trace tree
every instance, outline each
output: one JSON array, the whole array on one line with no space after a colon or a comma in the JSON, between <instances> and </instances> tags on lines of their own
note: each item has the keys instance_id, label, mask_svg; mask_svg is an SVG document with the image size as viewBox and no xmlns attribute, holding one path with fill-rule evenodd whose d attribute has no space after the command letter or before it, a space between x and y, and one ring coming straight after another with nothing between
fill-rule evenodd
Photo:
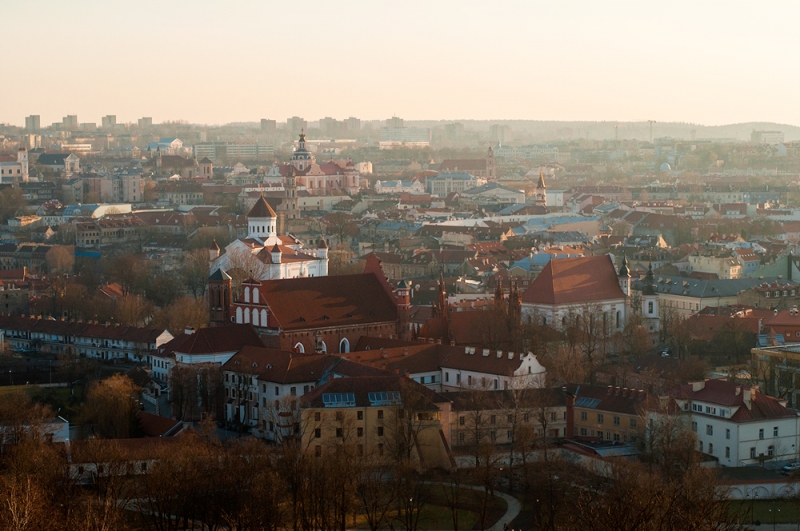
<instances>
[{"instance_id":1,"label":"tree","mask_svg":"<svg viewBox=\"0 0 800 531\"><path fill-rule=\"evenodd\" d=\"M83 417L94 434L104 438L130 438L136 436L140 431L137 415L139 408L138 401L140 390L127 376L118 374L93 384L88 391L86 403L83 408Z\"/></svg>"},{"instance_id":2,"label":"tree","mask_svg":"<svg viewBox=\"0 0 800 531\"><path fill-rule=\"evenodd\" d=\"M153 325L157 328L165 328L175 335L182 333L189 327L197 329L205 327L209 319L208 308L204 299L187 296L183 296L176 299L172 304L156 312L153 319Z\"/></svg>"},{"instance_id":3,"label":"tree","mask_svg":"<svg viewBox=\"0 0 800 531\"><path fill-rule=\"evenodd\" d=\"M53 246L47 253L45 258L48 270L52 273L71 273L75 263L75 255L74 246L71 245L65 246Z\"/></svg>"},{"instance_id":4,"label":"tree","mask_svg":"<svg viewBox=\"0 0 800 531\"><path fill-rule=\"evenodd\" d=\"M115 304L114 315L117 321L127 326L142 327L148 323L153 313L153 304L140 295L133 295L129 294L118 299Z\"/></svg>"},{"instance_id":5,"label":"tree","mask_svg":"<svg viewBox=\"0 0 800 531\"><path fill-rule=\"evenodd\" d=\"M0 192L0 220L4 224L6 224L8 220L16 215L18 211L24 207L27 203L21 191L16 187L8 187Z\"/></svg>"},{"instance_id":6,"label":"tree","mask_svg":"<svg viewBox=\"0 0 800 531\"><path fill-rule=\"evenodd\" d=\"M242 282L249 278L260 279L268 279L270 271L270 265L263 262L247 248L236 248L225 254L228 256L228 268L226 271L232 278L232 287L234 299L240 295Z\"/></svg>"},{"instance_id":7,"label":"tree","mask_svg":"<svg viewBox=\"0 0 800 531\"><path fill-rule=\"evenodd\" d=\"M202 296L209 276L209 255L207 249L197 249L183 254L183 262L180 269L180 274L188 293L194 297Z\"/></svg>"}]
</instances>

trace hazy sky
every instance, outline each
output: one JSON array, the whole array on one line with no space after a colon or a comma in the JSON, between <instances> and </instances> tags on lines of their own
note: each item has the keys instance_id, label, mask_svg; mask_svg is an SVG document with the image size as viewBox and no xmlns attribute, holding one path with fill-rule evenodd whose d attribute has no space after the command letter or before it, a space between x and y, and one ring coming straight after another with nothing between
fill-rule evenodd
<instances>
[{"instance_id":1,"label":"hazy sky","mask_svg":"<svg viewBox=\"0 0 800 531\"><path fill-rule=\"evenodd\" d=\"M155 122L182 119L194 122L221 123L272 118L283 122L288 116L384 119L394 114L409 119L659 120L718 124L754 121L800 124L800 71L797 67L799 1L587 1L355 0L351 1L199 0L75 0L0 0L0 14L3 18L4 79L0 84L0 121L22 125L27 114L41 114L42 125L58 121L66 114L78 114L79 122L99 122L104 114L116 114L120 123L151 115Z\"/></svg>"}]
</instances>

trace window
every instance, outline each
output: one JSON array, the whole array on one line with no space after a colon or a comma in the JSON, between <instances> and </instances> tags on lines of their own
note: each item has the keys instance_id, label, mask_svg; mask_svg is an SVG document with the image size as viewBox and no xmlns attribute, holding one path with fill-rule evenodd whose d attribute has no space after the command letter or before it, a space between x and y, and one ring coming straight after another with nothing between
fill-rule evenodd
<instances>
[{"instance_id":1,"label":"window","mask_svg":"<svg viewBox=\"0 0 800 531\"><path fill-rule=\"evenodd\" d=\"M280 391L278 386L275 386L274 392L275 390L275 396L279 396L280 395Z\"/></svg>"},{"instance_id":2,"label":"window","mask_svg":"<svg viewBox=\"0 0 800 531\"><path fill-rule=\"evenodd\" d=\"M472 384L472 376L470 375L468 375L467 382L467 384L471 386Z\"/></svg>"},{"instance_id":3,"label":"window","mask_svg":"<svg viewBox=\"0 0 800 531\"><path fill-rule=\"evenodd\" d=\"M377 419L381 420L384 418L384 414L383 410L378 410L377 413Z\"/></svg>"},{"instance_id":4,"label":"window","mask_svg":"<svg viewBox=\"0 0 800 531\"><path fill-rule=\"evenodd\" d=\"M620 417L618 416L614 416L613 419L613 423L615 426L619 426L620 424Z\"/></svg>"},{"instance_id":5,"label":"window","mask_svg":"<svg viewBox=\"0 0 800 531\"><path fill-rule=\"evenodd\" d=\"M588 420L588 416L587 412L583 411L581 413L581 419L582 421L586 421Z\"/></svg>"},{"instance_id":6,"label":"window","mask_svg":"<svg viewBox=\"0 0 800 531\"><path fill-rule=\"evenodd\" d=\"M320 422L321 420L321 413L319 412L315 412L314 415L314 419L316 422Z\"/></svg>"},{"instance_id":7,"label":"window","mask_svg":"<svg viewBox=\"0 0 800 531\"><path fill-rule=\"evenodd\" d=\"M363 411L358 411L357 414L357 420L363 420Z\"/></svg>"},{"instance_id":8,"label":"window","mask_svg":"<svg viewBox=\"0 0 800 531\"><path fill-rule=\"evenodd\" d=\"M321 438L321 430L320 428L316 428L314 432L315 436L315 438Z\"/></svg>"},{"instance_id":9,"label":"window","mask_svg":"<svg viewBox=\"0 0 800 531\"><path fill-rule=\"evenodd\" d=\"M528 422L529 420L529 415L528 413L524 413L523 416L523 420L524 422Z\"/></svg>"},{"instance_id":10,"label":"window","mask_svg":"<svg viewBox=\"0 0 800 531\"><path fill-rule=\"evenodd\" d=\"M620 435L618 433L614 433L613 439L615 440L613 441L619 441L620 439Z\"/></svg>"},{"instance_id":11,"label":"window","mask_svg":"<svg viewBox=\"0 0 800 531\"><path fill-rule=\"evenodd\" d=\"M731 433L730 429L726 429L726 439L730 439Z\"/></svg>"},{"instance_id":12,"label":"window","mask_svg":"<svg viewBox=\"0 0 800 531\"><path fill-rule=\"evenodd\" d=\"M713 435L713 426L711 425L706 425L706 434L709 435Z\"/></svg>"},{"instance_id":13,"label":"window","mask_svg":"<svg viewBox=\"0 0 800 531\"><path fill-rule=\"evenodd\" d=\"M509 424L513 423L513 415L509 414L507 417L507 421Z\"/></svg>"},{"instance_id":14,"label":"window","mask_svg":"<svg viewBox=\"0 0 800 531\"><path fill-rule=\"evenodd\" d=\"M358 445L358 454L359 456L363 456L364 448L363 450L363 445Z\"/></svg>"},{"instance_id":15,"label":"window","mask_svg":"<svg viewBox=\"0 0 800 531\"><path fill-rule=\"evenodd\" d=\"M760 429L759 430L759 439L762 440L764 439L764 429L762 428Z\"/></svg>"},{"instance_id":16,"label":"window","mask_svg":"<svg viewBox=\"0 0 800 531\"><path fill-rule=\"evenodd\" d=\"M384 429L383 427L379 427L377 428L378 436L382 437L384 434Z\"/></svg>"},{"instance_id":17,"label":"window","mask_svg":"<svg viewBox=\"0 0 800 531\"><path fill-rule=\"evenodd\" d=\"M512 438L512 432L513 431L509 430L507 432L507 439L511 440Z\"/></svg>"},{"instance_id":18,"label":"window","mask_svg":"<svg viewBox=\"0 0 800 531\"><path fill-rule=\"evenodd\" d=\"M309 384L304 386L304 390L303 392L304 394L308 394L310 390Z\"/></svg>"},{"instance_id":19,"label":"window","mask_svg":"<svg viewBox=\"0 0 800 531\"><path fill-rule=\"evenodd\" d=\"M341 428L336 428L336 437L339 438L343 438L343 429Z\"/></svg>"},{"instance_id":20,"label":"window","mask_svg":"<svg viewBox=\"0 0 800 531\"><path fill-rule=\"evenodd\" d=\"M490 424L495 424L496 422L496 415L491 415L490 418Z\"/></svg>"},{"instance_id":21,"label":"window","mask_svg":"<svg viewBox=\"0 0 800 531\"><path fill-rule=\"evenodd\" d=\"M496 430L491 430L490 433L490 439L493 441L497 440L496 439Z\"/></svg>"},{"instance_id":22,"label":"window","mask_svg":"<svg viewBox=\"0 0 800 531\"><path fill-rule=\"evenodd\" d=\"M462 374L458 373L456 375L456 381L457 385L460 385L461 381L461 375Z\"/></svg>"},{"instance_id":23,"label":"window","mask_svg":"<svg viewBox=\"0 0 800 531\"><path fill-rule=\"evenodd\" d=\"M601 441L603 438L603 432L598 430L597 435L600 439Z\"/></svg>"},{"instance_id":24,"label":"window","mask_svg":"<svg viewBox=\"0 0 800 531\"><path fill-rule=\"evenodd\" d=\"M598 413L597 416L597 421L600 425L601 424L604 422L604 415Z\"/></svg>"},{"instance_id":25,"label":"window","mask_svg":"<svg viewBox=\"0 0 800 531\"><path fill-rule=\"evenodd\" d=\"M713 455L713 445L714 444L710 443L708 445L708 453L709 455Z\"/></svg>"},{"instance_id":26,"label":"window","mask_svg":"<svg viewBox=\"0 0 800 531\"><path fill-rule=\"evenodd\" d=\"M449 382L449 372L445 372L445 382Z\"/></svg>"},{"instance_id":27,"label":"window","mask_svg":"<svg viewBox=\"0 0 800 531\"><path fill-rule=\"evenodd\" d=\"M464 416L460 416L459 419L459 425L464 426L465 424L465 418Z\"/></svg>"},{"instance_id":28,"label":"window","mask_svg":"<svg viewBox=\"0 0 800 531\"><path fill-rule=\"evenodd\" d=\"M361 427L357 428L357 437L363 437L363 429L364 428Z\"/></svg>"},{"instance_id":29,"label":"window","mask_svg":"<svg viewBox=\"0 0 800 531\"><path fill-rule=\"evenodd\" d=\"M315 457L321 457L322 453L322 448L320 445L316 445L318 446L315 446Z\"/></svg>"},{"instance_id":30,"label":"window","mask_svg":"<svg viewBox=\"0 0 800 531\"><path fill-rule=\"evenodd\" d=\"M756 457L756 449L753 447L751 447L750 450L750 458L753 459Z\"/></svg>"},{"instance_id":31,"label":"window","mask_svg":"<svg viewBox=\"0 0 800 531\"><path fill-rule=\"evenodd\" d=\"M648 313L652 314L654 311L654 305L653 301L648 301Z\"/></svg>"},{"instance_id":32,"label":"window","mask_svg":"<svg viewBox=\"0 0 800 531\"><path fill-rule=\"evenodd\" d=\"M696 422L692 422L692 431L696 433L697 431L697 424Z\"/></svg>"},{"instance_id":33,"label":"window","mask_svg":"<svg viewBox=\"0 0 800 531\"><path fill-rule=\"evenodd\" d=\"M636 428L637 426L637 420L634 418L630 418L629 423L631 428Z\"/></svg>"},{"instance_id":34,"label":"window","mask_svg":"<svg viewBox=\"0 0 800 531\"><path fill-rule=\"evenodd\" d=\"M550 415L550 420L552 421L556 421L557 419L556 412L551 412Z\"/></svg>"},{"instance_id":35,"label":"window","mask_svg":"<svg viewBox=\"0 0 800 531\"><path fill-rule=\"evenodd\" d=\"M580 434L581 436L585 436L587 435L587 431L586 428L580 428Z\"/></svg>"},{"instance_id":36,"label":"window","mask_svg":"<svg viewBox=\"0 0 800 531\"><path fill-rule=\"evenodd\" d=\"M291 387L290 389L290 393L292 396L296 396L296 387Z\"/></svg>"},{"instance_id":37,"label":"window","mask_svg":"<svg viewBox=\"0 0 800 531\"><path fill-rule=\"evenodd\" d=\"M779 435L779 429L777 426L773 428L773 437L778 437Z\"/></svg>"},{"instance_id":38,"label":"window","mask_svg":"<svg viewBox=\"0 0 800 531\"><path fill-rule=\"evenodd\" d=\"M774 446L770 445L768 448L768 456L772 457L773 455L774 457Z\"/></svg>"},{"instance_id":39,"label":"window","mask_svg":"<svg viewBox=\"0 0 800 531\"><path fill-rule=\"evenodd\" d=\"M726 447L725 450L725 456L726 458L730 458L730 447Z\"/></svg>"}]
</instances>

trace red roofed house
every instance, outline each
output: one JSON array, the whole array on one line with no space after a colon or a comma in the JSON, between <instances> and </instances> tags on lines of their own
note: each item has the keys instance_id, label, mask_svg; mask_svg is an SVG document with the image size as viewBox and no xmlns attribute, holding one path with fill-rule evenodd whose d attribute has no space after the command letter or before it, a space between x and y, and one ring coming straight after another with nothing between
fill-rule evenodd
<instances>
[{"instance_id":1,"label":"red roofed house","mask_svg":"<svg viewBox=\"0 0 800 531\"><path fill-rule=\"evenodd\" d=\"M786 401L760 393L758 386L749 387L722 379L708 379L681 386L673 390L670 394L684 414L688 416L698 439L698 449L707 454L718 458L720 466L737 467L758 464L766 460L774 461L787 460L796 461L798 457L798 429L800 422L797 412L786 408Z\"/></svg>"},{"instance_id":2,"label":"red roofed house","mask_svg":"<svg viewBox=\"0 0 800 531\"><path fill-rule=\"evenodd\" d=\"M583 315L590 311L594 313L601 312L607 326L611 330L621 331L627 323L630 276L625 265L618 274L609 255L572 258L555 258L551 259L522 295L522 318L559 328L568 324L573 319Z\"/></svg>"}]
</instances>

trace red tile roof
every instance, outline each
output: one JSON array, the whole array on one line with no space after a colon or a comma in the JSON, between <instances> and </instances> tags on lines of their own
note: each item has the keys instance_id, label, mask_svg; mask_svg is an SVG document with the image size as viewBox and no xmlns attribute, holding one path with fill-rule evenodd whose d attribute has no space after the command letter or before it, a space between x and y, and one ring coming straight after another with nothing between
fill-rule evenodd
<instances>
[{"instance_id":1,"label":"red tile roof","mask_svg":"<svg viewBox=\"0 0 800 531\"><path fill-rule=\"evenodd\" d=\"M619 286L617 273L608 255L573 258L552 258L540 274L522 294L522 303L541 304L563 304L586 303L624 299L625 295Z\"/></svg>"},{"instance_id":2,"label":"red tile roof","mask_svg":"<svg viewBox=\"0 0 800 531\"><path fill-rule=\"evenodd\" d=\"M315 277L262 281L260 291L261 295L270 309L271 315L282 329L287 330L350 325L396 321L398 317L396 304L376 275L371 273L328 277Z\"/></svg>"},{"instance_id":3,"label":"red tile roof","mask_svg":"<svg viewBox=\"0 0 800 531\"><path fill-rule=\"evenodd\" d=\"M261 195L247 215L248 218L276 218L277 216L275 212L271 206L267 202L263 195Z\"/></svg>"},{"instance_id":4,"label":"red tile roof","mask_svg":"<svg viewBox=\"0 0 800 531\"><path fill-rule=\"evenodd\" d=\"M262 342L252 325L246 324L228 324L223 326L200 329L191 334L181 334L162 346L160 350L162 355L170 355L176 352L184 354L206 354L238 351L247 346L264 346Z\"/></svg>"},{"instance_id":5,"label":"red tile roof","mask_svg":"<svg viewBox=\"0 0 800 531\"><path fill-rule=\"evenodd\" d=\"M737 409L730 418L733 422L745 422L769 419L795 417L797 413L788 409L785 405L785 401L763 394L758 390L757 386L753 388L723 379L708 379L703 382L686 384L677 388L670 393L676 400L691 400L729 407ZM745 397L752 398L745 402ZM693 385L700 389L694 390Z\"/></svg>"}]
</instances>

